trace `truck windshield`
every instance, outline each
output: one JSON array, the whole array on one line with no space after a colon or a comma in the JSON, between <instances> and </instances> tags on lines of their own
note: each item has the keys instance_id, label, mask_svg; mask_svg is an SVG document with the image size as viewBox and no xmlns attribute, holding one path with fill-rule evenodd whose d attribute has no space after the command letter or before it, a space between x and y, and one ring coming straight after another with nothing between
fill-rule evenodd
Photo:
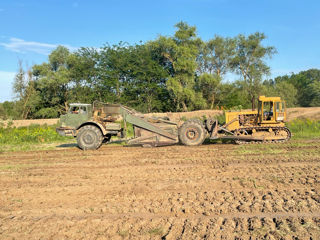
<instances>
[{"instance_id":1,"label":"truck windshield","mask_svg":"<svg viewBox=\"0 0 320 240\"><path fill-rule=\"evenodd\" d=\"M86 107L84 106L73 106L71 107L69 112L72 114L86 114L87 110L86 112Z\"/></svg>"}]
</instances>

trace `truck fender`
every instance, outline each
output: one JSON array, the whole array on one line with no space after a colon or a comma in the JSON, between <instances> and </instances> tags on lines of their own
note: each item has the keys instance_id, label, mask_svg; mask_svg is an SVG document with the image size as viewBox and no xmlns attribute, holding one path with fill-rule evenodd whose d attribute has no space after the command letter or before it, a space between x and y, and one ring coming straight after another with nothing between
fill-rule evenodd
<instances>
[{"instance_id":1,"label":"truck fender","mask_svg":"<svg viewBox=\"0 0 320 240\"><path fill-rule=\"evenodd\" d=\"M86 122L80 125L77 129L78 130L82 127L86 125L94 125L99 128L104 136L108 133L107 132L103 125L97 122L93 121L89 121L87 122Z\"/></svg>"}]
</instances>

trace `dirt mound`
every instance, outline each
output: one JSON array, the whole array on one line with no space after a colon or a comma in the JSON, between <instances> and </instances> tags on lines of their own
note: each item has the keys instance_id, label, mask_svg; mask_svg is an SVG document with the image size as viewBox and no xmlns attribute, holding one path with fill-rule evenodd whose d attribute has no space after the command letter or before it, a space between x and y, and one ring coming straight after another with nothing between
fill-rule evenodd
<instances>
[{"instance_id":1,"label":"dirt mound","mask_svg":"<svg viewBox=\"0 0 320 240\"><path fill-rule=\"evenodd\" d=\"M149 117L155 116L158 117L167 117L172 121L177 122L182 121L186 119L197 118L203 118L204 116L208 118L210 117L214 117L218 115L223 114L223 111L221 110L198 110L200 111L182 112L174 112L158 113L154 113L144 114Z\"/></svg>"},{"instance_id":2,"label":"dirt mound","mask_svg":"<svg viewBox=\"0 0 320 240\"><path fill-rule=\"evenodd\" d=\"M301 108L288 108L287 110L288 116L288 120L290 121L297 118L307 118L311 119L320 120L320 107L315 107L303 108L299 107Z\"/></svg>"}]
</instances>

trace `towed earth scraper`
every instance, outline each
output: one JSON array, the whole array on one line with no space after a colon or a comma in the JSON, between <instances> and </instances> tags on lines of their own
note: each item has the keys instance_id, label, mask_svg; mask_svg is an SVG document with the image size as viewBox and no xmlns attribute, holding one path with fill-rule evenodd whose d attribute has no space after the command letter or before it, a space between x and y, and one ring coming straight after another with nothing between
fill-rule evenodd
<instances>
[{"instance_id":1,"label":"towed earth scraper","mask_svg":"<svg viewBox=\"0 0 320 240\"><path fill-rule=\"evenodd\" d=\"M171 121L167 118L153 117L148 117L125 106L118 104L101 103L96 101L92 104L72 103L67 114L60 116L60 126L56 130L60 135L76 137L79 148L84 150L97 149L104 143L110 142L112 136L117 136L121 139L132 145L141 145L145 147L152 147L170 145L180 143L191 146L201 145L206 138L215 139L233 139L237 144L250 143L265 143L272 142L274 143L287 141L292 137L289 129L285 127L286 113L285 102L278 97L270 97L260 96L258 103L258 110L252 111L225 112L226 120L224 125L220 125L216 119L208 119L203 121L196 119L189 119L180 126L176 123ZM126 137L127 127L127 123L132 123L134 131L134 137L129 139ZM123 128L117 120L122 115L123 123Z\"/></svg>"}]
</instances>

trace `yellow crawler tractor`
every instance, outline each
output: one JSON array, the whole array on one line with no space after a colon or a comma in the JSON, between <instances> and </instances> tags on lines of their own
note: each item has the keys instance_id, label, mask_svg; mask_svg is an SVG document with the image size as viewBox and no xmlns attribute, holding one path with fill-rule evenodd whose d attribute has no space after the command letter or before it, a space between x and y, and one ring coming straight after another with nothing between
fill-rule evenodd
<instances>
[{"instance_id":1,"label":"yellow crawler tractor","mask_svg":"<svg viewBox=\"0 0 320 240\"><path fill-rule=\"evenodd\" d=\"M260 96L258 103L258 110L251 111L225 112L226 120L224 125L219 125L217 120L213 119L209 119L203 122L199 120L187 120L179 129L179 138L180 142L186 145L198 145L202 144L206 137L209 135L210 139L233 139L237 144L250 143L286 142L291 138L291 133L284 123L286 120L286 113L285 102L279 97L270 97Z\"/></svg>"}]
</instances>

